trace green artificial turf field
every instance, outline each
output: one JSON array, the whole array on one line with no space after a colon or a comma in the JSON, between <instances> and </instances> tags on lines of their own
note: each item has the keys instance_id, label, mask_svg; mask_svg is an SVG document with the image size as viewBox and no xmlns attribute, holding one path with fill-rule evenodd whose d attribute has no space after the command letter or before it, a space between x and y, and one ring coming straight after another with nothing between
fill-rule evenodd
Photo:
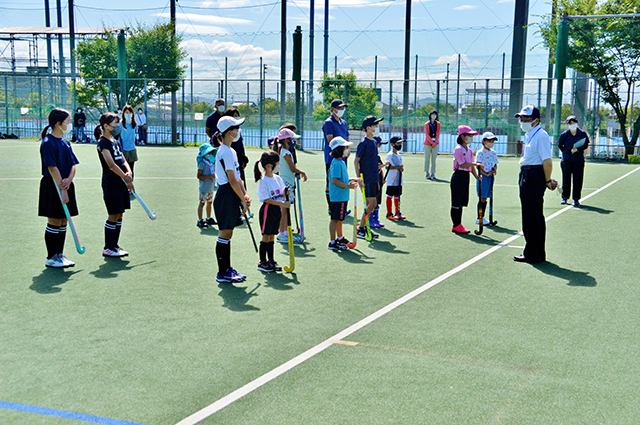
<instances>
[{"instance_id":1,"label":"green artificial turf field","mask_svg":"<svg viewBox=\"0 0 640 425\"><path fill-rule=\"evenodd\" d=\"M375 318L304 358L301 362L199 422L203 424L239 424L616 423L635 423L640 415L640 324L637 261L640 170L584 200L582 209L561 207L558 192L545 193L545 216L564 211L547 222L547 262L538 266L512 262L525 243L521 236L496 250L496 246L521 231L516 158L501 158L495 187L494 216L499 226L485 228L483 236L452 234L449 215L451 156L438 157L438 181L425 181L422 155L405 155L404 222L386 222L378 242L359 241L355 251L329 252L322 152L299 152L299 165L311 178L302 187L306 242L296 246L296 272L264 275L256 270L258 258L245 225L236 229L232 241L232 266L249 277L240 285L216 283L215 229L197 229L196 147L141 147L135 169L137 191L158 218L152 222L136 201L125 215L119 244L131 254L124 259L104 259L101 255L106 214L100 186L101 171L95 145L72 145L80 161L75 182L80 215L73 220L86 254L77 254L69 231L64 254L78 264L73 269L45 269L44 218L36 216L40 166L37 141L5 140L0 141L1 280L0 303L0 424L69 424L86 423L169 425L177 423L323 342L431 281L429 288ZM638 168L632 164L586 163L584 197ZM463 225L475 230L475 192L463 213ZM287 245L276 244L276 261L287 265ZM250 180L248 190L257 213L256 184ZM352 240L352 215L344 223L345 236ZM251 169L262 151L248 149ZM553 176L560 181L560 165L556 158ZM257 238L260 230L255 218L251 223Z\"/></svg>"}]
</instances>

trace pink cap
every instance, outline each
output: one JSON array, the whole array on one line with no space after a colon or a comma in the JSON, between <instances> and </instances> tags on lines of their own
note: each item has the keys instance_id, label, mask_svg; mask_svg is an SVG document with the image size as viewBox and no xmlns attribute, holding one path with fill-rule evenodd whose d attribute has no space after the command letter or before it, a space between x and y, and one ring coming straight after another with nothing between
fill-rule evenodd
<instances>
[{"instance_id":1,"label":"pink cap","mask_svg":"<svg viewBox=\"0 0 640 425\"><path fill-rule=\"evenodd\" d=\"M457 130L458 134L458 135L467 134L474 135L478 135L479 133L471 128L470 126L464 125L460 125Z\"/></svg>"},{"instance_id":2,"label":"pink cap","mask_svg":"<svg viewBox=\"0 0 640 425\"><path fill-rule=\"evenodd\" d=\"M279 140L283 140L289 138L298 139L301 137L291 130L287 128L282 128L279 132L277 136Z\"/></svg>"}]
</instances>

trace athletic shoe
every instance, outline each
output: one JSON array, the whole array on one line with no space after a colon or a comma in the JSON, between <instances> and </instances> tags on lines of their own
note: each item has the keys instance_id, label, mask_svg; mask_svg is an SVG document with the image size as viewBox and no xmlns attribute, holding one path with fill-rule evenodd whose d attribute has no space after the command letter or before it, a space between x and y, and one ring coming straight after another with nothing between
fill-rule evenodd
<instances>
[{"instance_id":1,"label":"athletic shoe","mask_svg":"<svg viewBox=\"0 0 640 425\"><path fill-rule=\"evenodd\" d=\"M396 217L397 220L402 220L406 219L406 216L402 215L401 212L397 212Z\"/></svg>"},{"instance_id":2,"label":"athletic shoe","mask_svg":"<svg viewBox=\"0 0 640 425\"><path fill-rule=\"evenodd\" d=\"M357 238L364 239L367 233L365 228L358 228L357 231Z\"/></svg>"},{"instance_id":3,"label":"athletic shoe","mask_svg":"<svg viewBox=\"0 0 640 425\"><path fill-rule=\"evenodd\" d=\"M288 236L285 232L285 234L281 234L277 235L276 240L277 242L282 243L288 243Z\"/></svg>"},{"instance_id":4,"label":"athletic shoe","mask_svg":"<svg viewBox=\"0 0 640 425\"><path fill-rule=\"evenodd\" d=\"M387 219L391 220L395 220L397 219L395 215L391 213L387 213L386 216Z\"/></svg>"},{"instance_id":5,"label":"athletic shoe","mask_svg":"<svg viewBox=\"0 0 640 425\"><path fill-rule=\"evenodd\" d=\"M336 239L336 243L346 246L350 243L349 242L345 237L341 237L343 238Z\"/></svg>"},{"instance_id":6,"label":"athletic shoe","mask_svg":"<svg viewBox=\"0 0 640 425\"><path fill-rule=\"evenodd\" d=\"M123 257L124 255L119 252L116 247L114 250L108 248L104 248L102 254L105 257Z\"/></svg>"},{"instance_id":7,"label":"athletic shoe","mask_svg":"<svg viewBox=\"0 0 640 425\"><path fill-rule=\"evenodd\" d=\"M385 226L385 225L376 220L372 221L370 219L370 227L373 228L384 228Z\"/></svg>"},{"instance_id":8,"label":"athletic shoe","mask_svg":"<svg viewBox=\"0 0 640 425\"><path fill-rule=\"evenodd\" d=\"M207 217L206 219L206 223L209 225L215 225L218 223L211 217Z\"/></svg>"},{"instance_id":9,"label":"athletic shoe","mask_svg":"<svg viewBox=\"0 0 640 425\"><path fill-rule=\"evenodd\" d=\"M59 256L59 254L57 254L48 259L46 259L45 264L46 267L57 268L63 268L68 267Z\"/></svg>"},{"instance_id":10,"label":"athletic shoe","mask_svg":"<svg viewBox=\"0 0 640 425\"><path fill-rule=\"evenodd\" d=\"M372 231L370 231L371 235L373 239L377 239L379 238L379 234L375 233Z\"/></svg>"},{"instance_id":11,"label":"athletic shoe","mask_svg":"<svg viewBox=\"0 0 640 425\"><path fill-rule=\"evenodd\" d=\"M347 246L340 243L336 241L332 241L328 244L328 248L329 250L338 251L343 251L347 249Z\"/></svg>"},{"instance_id":12,"label":"athletic shoe","mask_svg":"<svg viewBox=\"0 0 640 425\"><path fill-rule=\"evenodd\" d=\"M563 197L561 203L561 205L566 205L567 203L567 199Z\"/></svg>"},{"instance_id":13,"label":"athletic shoe","mask_svg":"<svg viewBox=\"0 0 640 425\"><path fill-rule=\"evenodd\" d=\"M129 254L130 253L124 250L118 246L116 246L116 251L122 255L120 256L128 256Z\"/></svg>"},{"instance_id":14,"label":"athletic shoe","mask_svg":"<svg viewBox=\"0 0 640 425\"><path fill-rule=\"evenodd\" d=\"M437 179L436 178L435 174L431 174L431 175L430 179L433 180Z\"/></svg>"},{"instance_id":15,"label":"athletic shoe","mask_svg":"<svg viewBox=\"0 0 640 425\"><path fill-rule=\"evenodd\" d=\"M277 262L273 261L269 261L269 262L273 267L275 271L282 271L282 268Z\"/></svg>"},{"instance_id":16,"label":"athletic shoe","mask_svg":"<svg viewBox=\"0 0 640 425\"><path fill-rule=\"evenodd\" d=\"M197 223L197 227L201 228L205 228L209 226L208 225L203 219L199 219Z\"/></svg>"},{"instance_id":17,"label":"athletic shoe","mask_svg":"<svg viewBox=\"0 0 640 425\"><path fill-rule=\"evenodd\" d=\"M264 262L259 262L258 265L257 270L263 272L274 272L275 270L275 268L271 262L266 261Z\"/></svg>"},{"instance_id":18,"label":"athletic shoe","mask_svg":"<svg viewBox=\"0 0 640 425\"><path fill-rule=\"evenodd\" d=\"M428 173L427 172L425 178L428 179L430 179L430 174Z\"/></svg>"},{"instance_id":19,"label":"athletic shoe","mask_svg":"<svg viewBox=\"0 0 640 425\"><path fill-rule=\"evenodd\" d=\"M229 268L223 273L218 272L216 276L216 280L217 282L226 283L232 283L237 281L235 277L232 272L233 268Z\"/></svg>"},{"instance_id":20,"label":"athletic shoe","mask_svg":"<svg viewBox=\"0 0 640 425\"><path fill-rule=\"evenodd\" d=\"M457 225L459 226L453 227L452 228L452 232L460 234L467 234L471 232L465 228L464 227L462 224Z\"/></svg>"},{"instance_id":21,"label":"athletic shoe","mask_svg":"<svg viewBox=\"0 0 640 425\"><path fill-rule=\"evenodd\" d=\"M485 217L483 217L483 225L486 226L490 224L490 221ZM475 222L475 224L479 224L479 218L477 218Z\"/></svg>"},{"instance_id":22,"label":"athletic shoe","mask_svg":"<svg viewBox=\"0 0 640 425\"><path fill-rule=\"evenodd\" d=\"M578 200L574 200L573 206L576 207L580 207L580 204Z\"/></svg>"},{"instance_id":23,"label":"athletic shoe","mask_svg":"<svg viewBox=\"0 0 640 425\"><path fill-rule=\"evenodd\" d=\"M235 281L241 282L245 280L246 280L247 276L239 273L234 269L232 268L230 268L231 272L235 278L237 280Z\"/></svg>"},{"instance_id":24,"label":"athletic shoe","mask_svg":"<svg viewBox=\"0 0 640 425\"><path fill-rule=\"evenodd\" d=\"M68 259L62 254L58 254L58 258L65 264L65 267L74 267L76 263Z\"/></svg>"}]
</instances>

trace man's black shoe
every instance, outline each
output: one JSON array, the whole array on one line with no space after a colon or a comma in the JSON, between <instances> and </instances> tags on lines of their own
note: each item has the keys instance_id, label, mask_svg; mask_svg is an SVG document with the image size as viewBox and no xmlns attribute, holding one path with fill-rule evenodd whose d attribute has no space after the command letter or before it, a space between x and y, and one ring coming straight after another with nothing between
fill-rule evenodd
<instances>
[{"instance_id":1,"label":"man's black shoe","mask_svg":"<svg viewBox=\"0 0 640 425\"><path fill-rule=\"evenodd\" d=\"M527 258L523 255L518 255L520 256L515 256L513 257L514 261L519 262L528 263L533 264L542 262L545 260L534 260Z\"/></svg>"}]
</instances>

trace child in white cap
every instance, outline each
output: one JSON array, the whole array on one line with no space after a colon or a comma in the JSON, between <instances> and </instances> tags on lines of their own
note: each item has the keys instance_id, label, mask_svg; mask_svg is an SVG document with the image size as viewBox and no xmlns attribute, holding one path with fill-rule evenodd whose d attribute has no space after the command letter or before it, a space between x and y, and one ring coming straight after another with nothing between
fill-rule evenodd
<instances>
[{"instance_id":1,"label":"child in white cap","mask_svg":"<svg viewBox=\"0 0 640 425\"><path fill-rule=\"evenodd\" d=\"M478 217L475 224L479 224L479 219L482 214L483 217L483 225L490 225L489 221L486 217L486 211L487 199L492 197L493 182L497 173L498 157L496 151L492 149L497 138L492 132L484 132L482 138L482 147L476 152L476 162L480 178L477 182L477 192L479 197L478 208Z\"/></svg>"}]
</instances>

